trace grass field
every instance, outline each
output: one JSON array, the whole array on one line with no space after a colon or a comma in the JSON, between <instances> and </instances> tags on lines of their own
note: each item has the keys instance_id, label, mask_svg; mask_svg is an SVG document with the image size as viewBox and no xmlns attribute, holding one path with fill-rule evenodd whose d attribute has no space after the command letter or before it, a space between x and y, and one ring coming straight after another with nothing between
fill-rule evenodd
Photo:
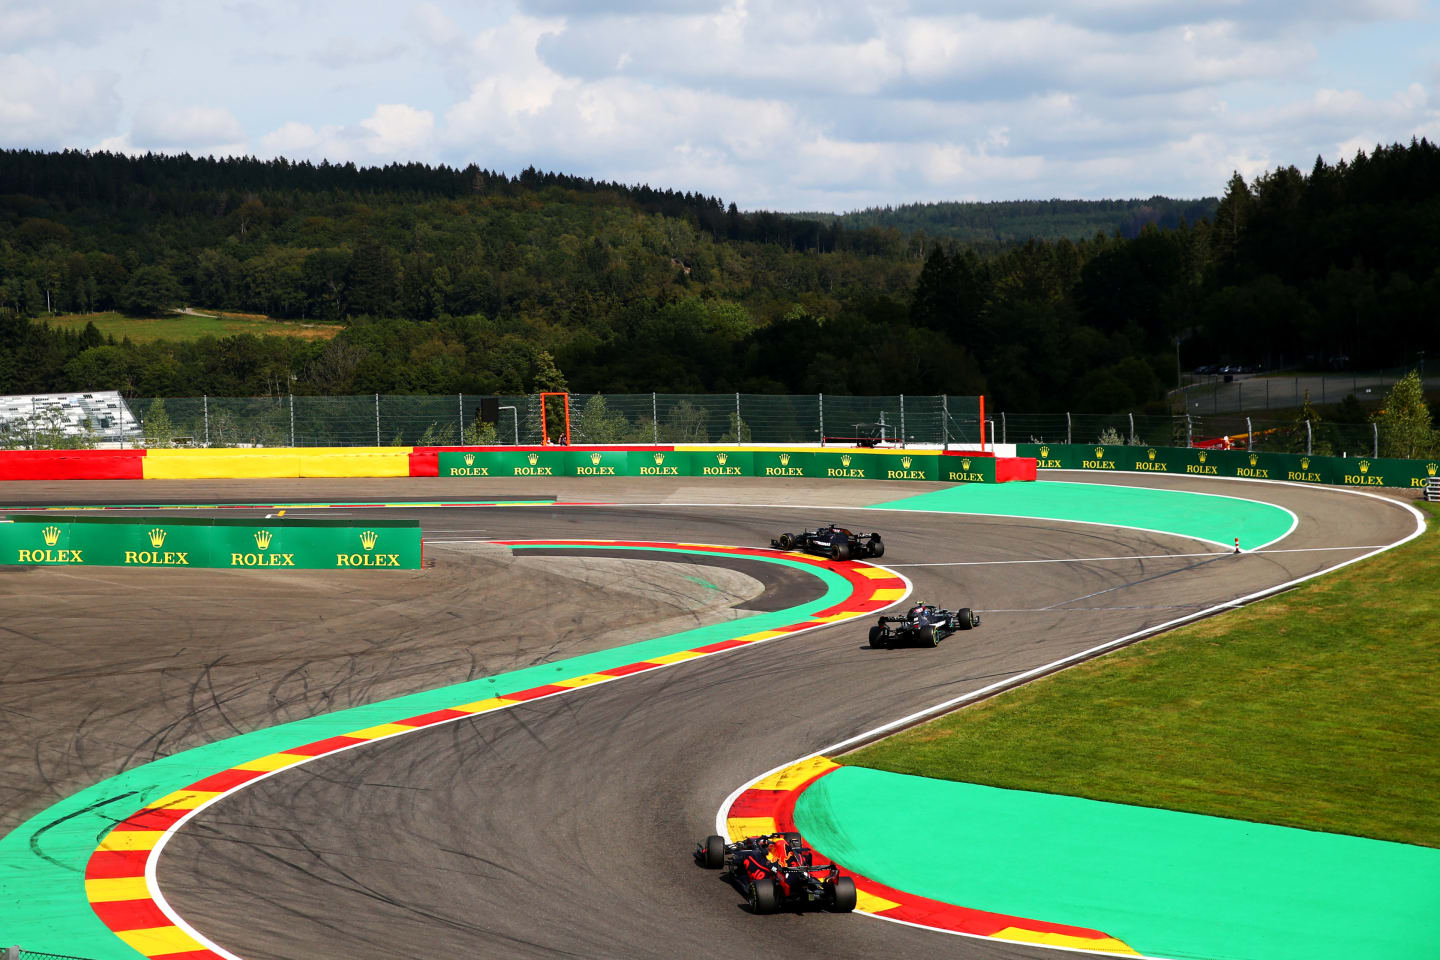
<instances>
[{"instance_id":1,"label":"grass field","mask_svg":"<svg viewBox=\"0 0 1440 960\"><path fill-rule=\"evenodd\" d=\"M118 340L128 337L134 342L165 340L177 341L194 340L204 336L222 337L243 334L293 336L311 339L328 339L335 336L343 328L334 324L313 324L271 319L254 315L228 314L211 311L205 316L175 314L151 318L135 318L116 312L54 316L44 320L59 329L82 330L91 321L103 335L112 335Z\"/></svg>"},{"instance_id":2,"label":"grass field","mask_svg":"<svg viewBox=\"0 0 1440 960\"><path fill-rule=\"evenodd\" d=\"M1051 676L844 756L845 763L917 775L1176 810L1440 847L1440 549L1433 507L1426 534L1405 545L1257 604L1205 620Z\"/></svg>"}]
</instances>

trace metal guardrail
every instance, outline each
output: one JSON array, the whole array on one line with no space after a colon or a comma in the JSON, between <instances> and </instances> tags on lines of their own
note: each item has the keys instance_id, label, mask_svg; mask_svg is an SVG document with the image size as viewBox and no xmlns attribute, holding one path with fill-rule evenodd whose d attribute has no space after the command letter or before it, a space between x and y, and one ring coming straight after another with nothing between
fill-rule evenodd
<instances>
[{"instance_id":1,"label":"metal guardrail","mask_svg":"<svg viewBox=\"0 0 1440 960\"><path fill-rule=\"evenodd\" d=\"M1440 477L1431 477L1426 480L1422 489L1422 496L1425 501L1430 502L1440 502Z\"/></svg>"}]
</instances>

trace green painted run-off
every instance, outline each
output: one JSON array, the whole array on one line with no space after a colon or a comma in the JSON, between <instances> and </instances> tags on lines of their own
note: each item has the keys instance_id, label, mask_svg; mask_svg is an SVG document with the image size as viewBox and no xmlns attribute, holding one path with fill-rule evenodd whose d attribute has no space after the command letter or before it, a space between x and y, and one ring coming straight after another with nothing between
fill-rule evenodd
<instances>
[{"instance_id":1,"label":"green painted run-off","mask_svg":"<svg viewBox=\"0 0 1440 960\"><path fill-rule=\"evenodd\" d=\"M874 505L889 509L922 510L1090 523L1135 528L1175 534L1229 546L1239 537L1241 549L1254 550L1288 535L1297 520L1291 512L1272 504L1235 497L1153 488L1047 481L1029 483L967 484Z\"/></svg>"},{"instance_id":2,"label":"green painted run-off","mask_svg":"<svg viewBox=\"0 0 1440 960\"><path fill-rule=\"evenodd\" d=\"M857 767L843 767L820 779L799 797L795 811L796 826L817 850L879 883L936 900L982 910L1101 930L1149 956L1218 960L1413 960L1440 955L1440 850L1213 817L909 776Z\"/></svg>"},{"instance_id":3,"label":"green painted run-off","mask_svg":"<svg viewBox=\"0 0 1440 960\"><path fill-rule=\"evenodd\" d=\"M168 756L118 774L54 804L0 839L0 941L36 950L100 960L134 960L138 955L98 921L86 900L83 879L86 862L102 837L120 820L152 801L219 771L256 758L367 727L625 665L793 623L840 602L852 592L846 579L822 567L781 557L748 556L815 575L826 585L823 597L785 610L761 613L653 639L258 730ZM566 549L657 551L706 555L706 550L673 546L657 548L565 545ZM517 550L551 546L536 543L512 547ZM482 714L488 724L506 712Z\"/></svg>"}]
</instances>

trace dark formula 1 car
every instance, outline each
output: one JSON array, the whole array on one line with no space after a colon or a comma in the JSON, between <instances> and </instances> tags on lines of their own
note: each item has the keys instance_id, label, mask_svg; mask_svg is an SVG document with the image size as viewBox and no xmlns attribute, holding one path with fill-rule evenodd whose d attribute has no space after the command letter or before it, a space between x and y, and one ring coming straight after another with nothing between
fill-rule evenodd
<instances>
[{"instance_id":1,"label":"dark formula 1 car","mask_svg":"<svg viewBox=\"0 0 1440 960\"><path fill-rule=\"evenodd\" d=\"M837 561L881 557L884 552L884 544L878 532L865 535L852 532L833 523L797 534L786 533L771 541L771 546L784 550L798 550L826 557Z\"/></svg>"},{"instance_id":2,"label":"dark formula 1 car","mask_svg":"<svg viewBox=\"0 0 1440 960\"><path fill-rule=\"evenodd\" d=\"M826 909L838 912L851 912L857 904L857 893L853 878L841 876L835 864L815 865L813 852L805 846L798 832L749 837L729 845L719 835L712 835L699 845L694 857L702 866L723 869L725 878L746 896L754 913L770 913L780 909Z\"/></svg>"},{"instance_id":3,"label":"dark formula 1 car","mask_svg":"<svg viewBox=\"0 0 1440 960\"><path fill-rule=\"evenodd\" d=\"M947 610L931 604L920 603L912 607L902 616L881 616L869 632L870 646L875 647L889 647L904 643L933 647L942 639L955 631L972 629L980 624L980 617L969 608L961 608L956 611Z\"/></svg>"}]
</instances>

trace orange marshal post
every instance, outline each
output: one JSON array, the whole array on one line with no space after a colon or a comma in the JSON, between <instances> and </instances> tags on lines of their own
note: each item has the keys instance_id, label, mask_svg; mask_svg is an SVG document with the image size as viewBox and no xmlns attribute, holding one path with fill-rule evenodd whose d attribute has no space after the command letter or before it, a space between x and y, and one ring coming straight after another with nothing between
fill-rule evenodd
<instances>
[{"instance_id":1,"label":"orange marshal post","mask_svg":"<svg viewBox=\"0 0 1440 960\"><path fill-rule=\"evenodd\" d=\"M563 402L564 437L563 444L568 447L571 443L570 416L569 396L567 392L540 392L542 444L547 445L553 443L548 435L547 412L547 398L552 396L561 397ZM560 442L558 438L555 442Z\"/></svg>"}]
</instances>

